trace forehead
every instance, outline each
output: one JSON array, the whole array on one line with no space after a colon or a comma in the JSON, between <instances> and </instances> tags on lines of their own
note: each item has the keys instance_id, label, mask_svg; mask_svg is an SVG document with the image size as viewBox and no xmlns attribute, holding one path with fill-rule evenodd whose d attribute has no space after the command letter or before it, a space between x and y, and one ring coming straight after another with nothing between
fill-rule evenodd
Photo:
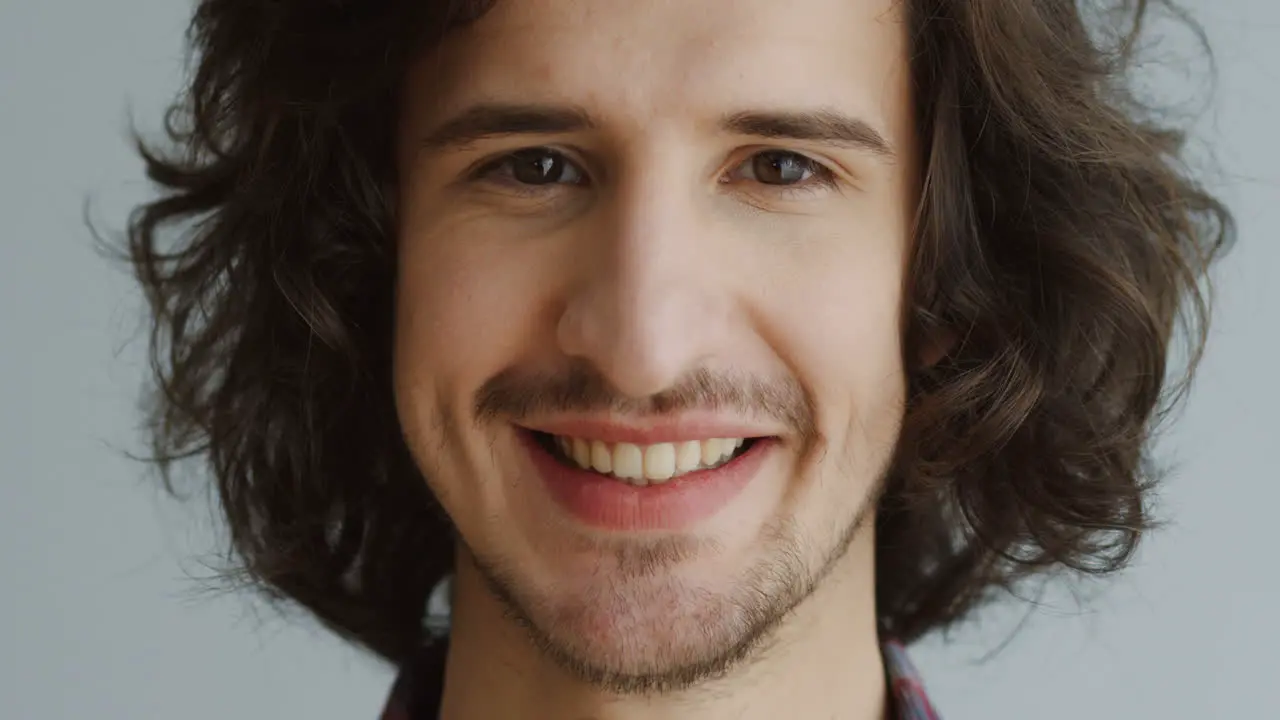
<instances>
[{"instance_id":1,"label":"forehead","mask_svg":"<svg viewBox=\"0 0 1280 720\"><path fill-rule=\"evenodd\" d=\"M721 117L725 112L746 109L799 109L832 108L859 116L891 138L907 126L908 78L906 36L900 0L500 0L476 23L451 35L436 51L423 58L409 78L409 94L432 98L423 111L431 115L447 115L479 102L564 103L579 106L602 121L648 128Z\"/></svg>"}]
</instances>

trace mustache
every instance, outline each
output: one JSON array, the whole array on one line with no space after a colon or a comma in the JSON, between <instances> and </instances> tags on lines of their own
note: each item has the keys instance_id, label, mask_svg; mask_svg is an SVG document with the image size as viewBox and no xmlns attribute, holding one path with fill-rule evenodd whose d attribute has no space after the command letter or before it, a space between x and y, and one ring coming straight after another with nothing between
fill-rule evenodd
<instances>
[{"instance_id":1,"label":"mustache","mask_svg":"<svg viewBox=\"0 0 1280 720\"><path fill-rule=\"evenodd\" d=\"M629 397L619 392L592 364L574 359L564 370L551 373L525 371L514 367L503 370L485 382L476 392L472 414L481 424L505 417L517 421L541 415L565 412L597 412L639 417L663 416L686 411L728 411L755 418L767 418L783 423L804 439L816 435L814 403L806 388L792 376L765 377L699 369L689 372L670 388L646 397Z\"/></svg>"}]
</instances>

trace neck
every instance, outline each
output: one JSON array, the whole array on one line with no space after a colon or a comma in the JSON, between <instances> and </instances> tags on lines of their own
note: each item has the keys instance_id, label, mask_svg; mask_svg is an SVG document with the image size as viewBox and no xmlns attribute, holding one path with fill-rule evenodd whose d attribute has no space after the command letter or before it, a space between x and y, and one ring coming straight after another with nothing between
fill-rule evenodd
<instances>
[{"instance_id":1,"label":"neck","mask_svg":"<svg viewBox=\"0 0 1280 720\"><path fill-rule=\"evenodd\" d=\"M542 718L590 718L594 720L627 720L634 718L775 720L781 717L809 717L839 720L880 720L886 716L886 685L875 622L872 532L864 532L816 591L795 610L756 655L724 677L692 689L668 695L620 696L582 683L539 654L519 627L515 626L467 561L459 563L455 582L451 639L445 674L442 720L474 720L497 717Z\"/></svg>"}]
</instances>

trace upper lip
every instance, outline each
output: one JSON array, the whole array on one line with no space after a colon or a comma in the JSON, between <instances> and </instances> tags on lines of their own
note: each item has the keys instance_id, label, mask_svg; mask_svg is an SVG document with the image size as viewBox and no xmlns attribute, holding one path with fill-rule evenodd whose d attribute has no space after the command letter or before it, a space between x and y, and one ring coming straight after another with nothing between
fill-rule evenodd
<instances>
[{"instance_id":1,"label":"upper lip","mask_svg":"<svg viewBox=\"0 0 1280 720\"><path fill-rule=\"evenodd\" d=\"M756 438L780 435L780 428L748 420L693 414L676 416L631 421L621 418L605 418L589 416L570 416L518 423L519 427L538 432L610 443L628 443L643 445L723 438Z\"/></svg>"}]
</instances>

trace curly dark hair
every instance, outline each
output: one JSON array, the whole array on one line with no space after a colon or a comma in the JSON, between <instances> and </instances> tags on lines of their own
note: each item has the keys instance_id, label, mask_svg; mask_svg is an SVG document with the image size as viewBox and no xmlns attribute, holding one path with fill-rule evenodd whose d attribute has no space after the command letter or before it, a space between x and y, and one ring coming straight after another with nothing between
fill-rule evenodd
<instances>
[{"instance_id":1,"label":"curly dark hair","mask_svg":"<svg viewBox=\"0 0 1280 720\"><path fill-rule=\"evenodd\" d=\"M1205 337L1208 264L1232 241L1232 215L1186 168L1183 134L1134 91L1134 65L1145 22L1158 7L1144 0L1116 0L1109 5L1063 0L911 0L907 3L922 182L911 267L904 358L940 331L957 338L943 361L912 373L903 433L876 517L878 615L883 630L907 641L960 619L997 590L1054 567L1099 574L1123 568L1151 520L1149 492L1157 476L1147 456L1152 432L1189 381ZM393 139L403 72L416 55L487 11L491 0L200 1L188 33L195 60L189 85L169 109L164 146L136 141L150 177L165 193L136 209L129 222L128 253L152 310L151 358L155 378L149 420L155 461L170 491L176 461L207 460L229 530L230 575L249 578L274 597L294 600L342 635L398 662L420 643L423 600L454 559L452 528L408 454L396 416L390 379L395 268ZM1180 326L1190 346L1189 361L1177 375L1165 367ZM1159 3L1165 15L1197 28L1171 4Z\"/></svg>"}]
</instances>

